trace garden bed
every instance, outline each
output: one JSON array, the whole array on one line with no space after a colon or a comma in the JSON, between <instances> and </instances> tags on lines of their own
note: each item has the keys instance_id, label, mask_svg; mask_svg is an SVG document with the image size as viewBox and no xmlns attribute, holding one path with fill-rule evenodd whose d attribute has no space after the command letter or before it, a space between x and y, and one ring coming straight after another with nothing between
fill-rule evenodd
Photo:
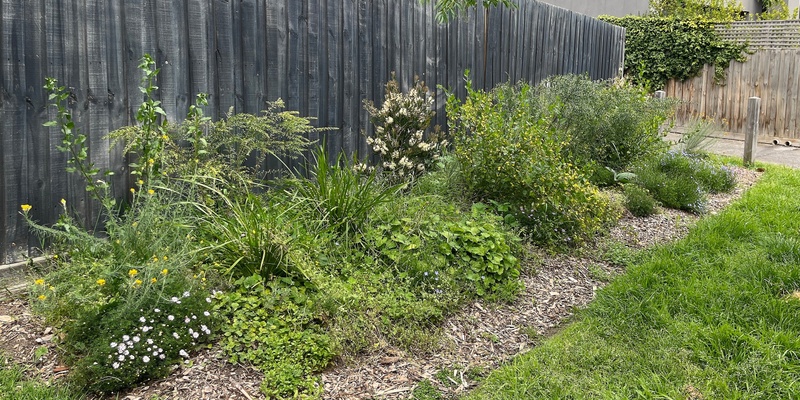
<instances>
[{"instance_id":1,"label":"garden bed","mask_svg":"<svg viewBox=\"0 0 800 400\"><path fill-rule=\"evenodd\" d=\"M607 236L568 254L555 254L532 250L525 261L521 279L526 287L511 304L502 304L474 301L440 325L442 342L436 351L426 354L410 354L388 344L370 354L362 354L346 363L339 359L323 373L324 399L408 398L418 383L427 379L444 394L462 393L473 387L485 373L518 354L536 345L539 340L550 335L569 319L575 308L584 306L594 298L595 292L624 270L624 266L633 256L633 251L680 238L699 217L682 211L663 209L657 214L642 218L625 215ZM166 378L133 389L118 397L125 399L149 399L156 395L164 398L243 399L264 398L259 389L264 374L256 370L228 363L220 351L214 348L201 351ZM58 362L52 338L52 329L44 326L39 318L32 316L26 300L16 299L0 302L0 351L26 367L28 376L58 381L69 371ZM758 179L759 172L734 166L737 188L730 193L710 194L706 211L713 215L738 197Z\"/></svg>"}]
</instances>

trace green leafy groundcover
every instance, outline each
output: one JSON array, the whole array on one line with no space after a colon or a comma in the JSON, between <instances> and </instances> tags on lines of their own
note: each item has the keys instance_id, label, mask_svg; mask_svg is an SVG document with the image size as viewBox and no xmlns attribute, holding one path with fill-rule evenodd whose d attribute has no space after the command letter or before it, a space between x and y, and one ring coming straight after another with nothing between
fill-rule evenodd
<instances>
[{"instance_id":1,"label":"green leafy groundcover","mask_svg":"<svg viewBox=\"0 0 800 400\"><path fill-rule=\"evenodd\" d=\"M796 399L800 390L800 301L795 296L800 288L800 219L797 214L800 207L800 172L771 166L760 183L748 192L744 198L721 214L701 221L684 240L651 251L640 265L631 267L628 272L599 293L597 299L581 315L579 320L539 347L492 374L481 388L471 394L470 399L686 398L727 399Z\"/></svg>"},{"instance_id":2,"label":"green leafy groundcover","mask_svg":"<svg viewBox=\"0 0 800 400\"><path fill-rule=\"evenodd\" d=\"M745 51L747 46L722 40L714 28L720 22L701 18L691 19L678 19L670 17L641 17L635 16L621 17L601 16L602 20L626 28L625 59L625 74L636 83L642 84L654 89L663 88L667 81L671 79L685 80L697 76L706 64L713 65L715 69L715 76L718 81L724 78L724 71L733 59L742 63L746 60Z\"/></svg>"}]
</instances>

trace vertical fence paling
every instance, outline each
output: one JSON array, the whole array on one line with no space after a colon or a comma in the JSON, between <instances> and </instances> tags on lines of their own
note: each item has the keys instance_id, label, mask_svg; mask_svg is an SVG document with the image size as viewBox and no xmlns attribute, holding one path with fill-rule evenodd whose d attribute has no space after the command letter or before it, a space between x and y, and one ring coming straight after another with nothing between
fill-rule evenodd
<instances>
[{"instance_id":1,"label":"vertical fence paling","mask_svg":"<svg viewBox=\"0 0 800 400\"><path fill-rule=\"evenodd\" d=\"M715 82L713 67L707 66L698 77L688 79L684 81L670 81L666 87L668 95L684 102L677 116L679 125L686 125L694 118L707 118L715 120L724 131L741 134L745 133L747 98L754 96L764 98L760 127L763 134L783 138L800 138L800 115L798 115L798 97L800 97L800 79L797 74L800 69L800 48L798 49L761 49L748 56L748 60L744 64L733 60L726 72L726 78L721 82Z\"/></svg>"},{"instance_id":2,"label":"vertical fence paling","mask_svg":"<svg viewBox=\"0 0 800 400\"><path fill-rule=\"evenodd\" d=\"M682 82L670 81L666 88L668 95L684 102L677 116L679 125L686 125L694 118L713 118L723 130L740 134L746 133L748 97L756 96L763 99L759 127L762 134L780 138L800 138L800 108L798 104L800 93L800 20L781 21L745 21L719 26L718 31L723 39L747 44L752 52L745 63L731 61L724 81L715 83L713 67L707 65L699 76Z\"/></svg>"},{"instance_id":3,"label":"vertical fence paling","mask_svg":"<svg viewBox=\"0 0 800 400\"><path fill-rule=\"evenodd\" d=\"M171 120L181 119L198 92L210 93L206 115L219 118L232 106L236 112L258 113L266 101L284 98L289 108L316 119L319 126L334 126L340 130L311 137L326 139L332 160L341 152L364 154L368 150L363 133L372 130L361 104L365 99L380 103L390 71L396 71L405 89L418 74L433 91L439 86L464 96L463 70L469 69L477 88L490 88L503 81L538 81L552 74L587 73L595 79L614 78L622 66L624 29L533 0L520 0L518 9L474 9L444 27L435 21L433 4L421 5L414 0L187 0L183 2L164 0L4 0L0 12L0 115L4 121L0 126L0 189L0 264L20 258L39 242L30 236L19 213L21 203L33 206L31 215L43 224L56 221L62 197L88 227L95 226L98 208L86 195L82 181L66 172L66 157L56 149L61 139L58 130L41 127L53 115L42 87L46 76L53 76L71 90L70 109L88 140L90 158L98 167L116 172L111 179L116 195L123 196L130 184L119 147L112 148L104 137L108 131L133 122L136 109L140 103L138 60L145 52L153 55L161 69L159 95ZM444 91L436 91L436 124L446 127Z\"/></svg>"}]
</instances>

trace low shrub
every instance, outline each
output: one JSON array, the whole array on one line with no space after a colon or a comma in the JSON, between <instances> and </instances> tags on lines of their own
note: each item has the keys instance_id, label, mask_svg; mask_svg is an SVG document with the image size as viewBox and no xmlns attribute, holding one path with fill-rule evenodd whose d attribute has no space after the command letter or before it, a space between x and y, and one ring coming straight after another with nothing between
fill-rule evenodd
<instances>
[{"instance_id":1,"label":"low shrub","mask_svg":"<svg viewBox=\"0 0 800 400\"><path fill-rule=\"evenodd\" d=\"M146 283L136 284L136 276L130 276L130 290L142 292L138 294L128 294L112 300L98 308L95 312L85 313L65 328L66 344L70 350L72 365L72 379L93 391L108 392L122 390L149 379L163 377L173 370L173 366L190 357L190 353L204 343L210 342L216 325L211 313L211 300L202 288L179 292L182 285L175 281L164 284L150 281Z\"/></svg>"},{"instance_id":2,"label":"low shrub","mask_svg":"<svg viewBox=\"0 0 800 400\"><path fill-rule=\"evenodd\" d=\"M523 100L529 96L530 88L524 85L515 89L505 88L488 93L473 90L469 82L467 86L468 97L462 105L451 95L447 107L455 143L455 154L462 166L462 172L467 188L474 198L508 204L518 221L532 239L540 243L578 243L594 235L605 223L614 217L609 213L608 201L581 173L579 169L565 157L567 143L562 135L556 134L542 118L533 118Z\"/></svg>"},{"instance_id":3,"label":"low shrub","mask_svg":"<svg viewBox=\"0 0 800 400\"><path fill-rule=\"evenodd\" d=\"M652 215L656 213L657 203L647 190L633 184L628 184L624 186L625 202L625 208L631 212L635 217L644 217Z\"/></svg>"},{"instance_id":4,"label":"low shrub","mask_svg":"<svg viewBox=\"0 0 800 400\"><path fill-rule=\"evenodd\" d=\"M707 193L729 191L735 187L735 177L731 170L723 166L717 166L710 162L700 158L692 157L676 151L670 151L646 161L635 169L636 183L649 191L656 200L666 207L684 210L697 213L704 213Z\"/></svg>"},{"instance_id":5,"label":"low shrub","mask_svg":"<svg viewBox=\"0 0 800 400\"><path fill-rule=\"evenodd\" d=\"M192 251L194 241L187 208L167 194L155 192L134 195L134 208L114 222L107 231L108 238L85 237L72 232L83 232L65 214L57 228L47 228L32 224L34 228L54 239L55 249L61 249L57 268L33 284L34 309L61 330L63 356L73 372L70 376L77 384L90 390L104 392L122 390L149 379L163 377L178 363L209 338L215 328L210 305L206 303L205 273L195 269L197 261Z\"/></svg>"},{"instance_id":6,"label":"low shrub","mask_svg":"<svg viewBox=\"0 0 800 400\"><path fill-rule=\"evenodd\" d=\"M696 213L704 213L706 198L705 193L695 180L688 176L683 175L667 169L675 164L668 162L664 165L661 160L646 163L636 170L637 178L636 183L645 189L665 207L684 210Z\"/></svg>"},{"instance_id":7,"label":"low shrub","mask_svg":"<svg viewBox=\"0 0 800 400\"><path fill-rule=\"evenodd\" d=\"M705 163L696 169L694 176L702 187L710 193L720 193L729 192L736 187L736 179L735 175L731 169L725 166L718 166L708 162Z\"/></svg>"}]
</instances>

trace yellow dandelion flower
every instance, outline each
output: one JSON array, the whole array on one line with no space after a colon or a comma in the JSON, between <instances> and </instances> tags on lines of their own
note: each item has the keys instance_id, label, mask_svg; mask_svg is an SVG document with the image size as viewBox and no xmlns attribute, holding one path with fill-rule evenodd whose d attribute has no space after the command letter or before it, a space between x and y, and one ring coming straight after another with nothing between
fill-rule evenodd
<instances>
[{"instance_id":1,"label":"yellow dandelion flower","mask_svg":"<svg viewBox=\"0 0 800 400\"><path fill-rule=\"evenodd\" d=\"M152 262L154 262L154 263L159 261L159 259L155 254L152 258Z\"/></svg>"},{"instance_id":2,"label":"yellow dandelion flower","mask_svg":"<svg viewBox=\"0 0 800 400\"><path fill-rule=\"evenodd\" d=\"M157 282L157 278L151 278L151 283L155 283Z\"/></svg>"},{"instance_id":3,"label":"yellow dandelion flower","mask_svg":"<svg viewBox=\"0 0 800 400\"><path fill-rule=\"evenodd\" d=\"M48 297L44 295L39 295L38 298L40 300L44 300Z\"/></svg>"},{"instance_id":4,"label":"yellow dandelion flower","mask_svg":"<svg viewBox=\"0 0 800 400\"><path fill-rule=\"evenodd\" d=\"M129 276L132 277L136 276L138 273L139 272L135 269L130 269L128 273Z\"/></svg>"},{"instance_id":5,"label":"yellow dandelion flower","mask_svg":"<svg viewBox=\"0 0 800 400\"><path fill-rule=\"evenodd\" d=\"M46 282L42 279L36 279L34 283L36 284L34 285L44 285L44 282Z\"/></svg>"},{"instance_id":6,"label":"yellow dandelion flower","mask_svg":"<svg viewBox=\"0 0 800 400\"><path fill-rule=\"evenodd\" d=\"M140 180L137 181L137 183L140 187L141 186L144 184L144 181L140 179Z\"/></svg>"},{"instance_id":7,"label":"yellow dandelion flower","mask_svg":"<svg viewBox=\"0 0 800 400\"><path fill-rule=\"evenodd\" d=\"M21 207L22 211L25 213L29 212L32 208L32 206L28 204L22 204Z\"/></svg>"},{"instance_id":8,"label":"yellow dandelion flower","mask_svg":"<svg viewBox=\"0 0 800 400\"><path fill-rule=\"evenodd\" d=\"M66 200L62 198L60 201L60 202L62 206L62 207L66 207Z\"/></svg>"},{"instance_id":9,"label":"yellow dandelion flower","mask_svg":"<svg viewBox=\"0 0 800 400\"><path fill-rule=\"evenodd\" d=\"M139 279L138 279L134 281L134 285L136 286L140 286L142 283L143 282Z\"/></svg>"},{"instance_id":10,"label":"yellow dandelion flower","mask_svg":"<svg viewBox=\"0 0 800 400\"><path fill-rule=\"evenodd\" d=\"M146 162L151 165L155 163L155 160L151 158Z\"/></svg>"},{"instance_id":11,"label":"yellow dandelion flower","mask_svg":"<svg viewBox=\"0 0 800 400\"><path fill-rule=\"evenodd\" d=\"M165 134L163 136L162 134L162 139L165 140L169 140L169 136Z\"/></svg>"},{"instance_id":12,"label":"yellow dandelion flower","mask_svg":"<svg viewBox=\"0 0 800 400\"><path fill-rule=\"evenodd\" d=\"M130 188L130 192L133 194L135 194L136 190L135 188Z\"/></svg>"},{"instance_id":13,"label":"yellow dandelion flower","mask_svg":"<svg viewBox=\"0 0 800 400\"><path fill-rule=\"evenodd\" d=\"M152 189L149 189L148 192L149 195L152 195L156 192Z\"/></svg>"},{"instance_id":14,"label":"yellow dandelion flower","mask_svg":"<svg viewBox=\"0 0 800 400\"><path fill-rule=\"evenodd\" d=\"M56 253L54 256L53 254L53 259L58 259L59 257Z\"/></svg>"},{"instance_id":15,"label":"yellow dandelion flower","mask_svg":"<svg viewBox=\"0 0 800 400\"><path fill-rule=\"evenodd\" d=\"M168 258L166 255L162 257L163 261L167 261L168 259Z\"/></svg>"},{"instance_id":16,"label":"yellow dandelion flower","mask_svg":"<svg viewBox=\"0 0 800 400\"><path fill-rule=\"evenodd\" d=\"M102 286L104 286L106 284L106 280L104 279L99 279L96 281L97 285Z\"/></svg>"},{"instance_id":17,"label":"yellow dandelion flower","mask_svg":"<svg viewBox=\"0 0 800 400\"><path fill-rule=\"evenodd\" d=\"M162 275L166 276L168 273L168 268L167 270L166 268L162 270L161 273Z\"/></svg>"}]
</instances>

